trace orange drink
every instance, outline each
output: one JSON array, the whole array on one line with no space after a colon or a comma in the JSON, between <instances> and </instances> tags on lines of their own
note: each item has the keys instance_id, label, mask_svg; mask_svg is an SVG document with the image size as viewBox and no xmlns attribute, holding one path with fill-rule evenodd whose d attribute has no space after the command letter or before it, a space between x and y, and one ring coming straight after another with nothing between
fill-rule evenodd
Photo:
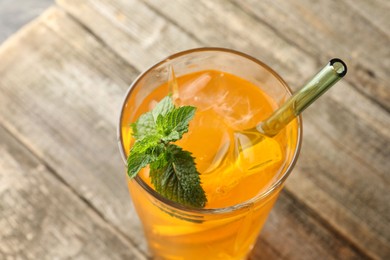
<instances>
[{"instance_id":1,"label":"orange drink","mask_svg":"<svg viewBox=\"0 0 390 260\"><path fill-rule=\"evenodd\" d=\"M132 199L143 225L148 244L154 259L245 259L253 246L260 231L282 187L296 160L299 151L301 132L300 119L295 120L273 138L265 137L259 142L254 142L251 137L241 135L240 131L252 128L265 119L289 97L290 91L280 77L264 64L246 55L233 51L215 48L192 50L177 54L159 63L140 76L131 87L124 102L120 119L119 136L120 148L125 159L133 142L129 125L142 114L149 111L173 89L170 81L170 67L175 69L177 87L172 96L177 106L188 105L197 107L194 119L190 122L189 131L176 144L194 155L202 185L208 200L205 207L200 209L184 206L163 197L155 191L149 177L149 167L144 168L135 179L129 180L128 184Z\"/></svg>"}]
</instances>

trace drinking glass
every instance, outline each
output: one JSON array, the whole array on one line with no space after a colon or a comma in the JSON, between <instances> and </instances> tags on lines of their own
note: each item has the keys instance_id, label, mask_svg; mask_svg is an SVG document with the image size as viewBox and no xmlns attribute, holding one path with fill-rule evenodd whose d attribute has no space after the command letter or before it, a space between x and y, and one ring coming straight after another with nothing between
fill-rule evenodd
<instances>
[{"instance_id":1,"label":"drinking glass","mask_svg":"<svg viewBox=\"0 0 390 260\"><path fill-rule=\"evenodd\" d=\"M228 207L218 208L204 208L198 209L184 206L163 197L138 176L133 179L128 179L128 185L133 202L143 226L144 231L153 259L183 259L187 260L196 259L245 259L250 252L287 178L291 172L297 160L300 148L302 136L302 127L301 118L297 117L277 136L283 144L283 151L285 155L285 161L282 166L270 173L273 177L269 185L260 189L256 195L249 199ZM253 83L271 98L275 105L275 109L282 104L291 95L291 91L283 79L268 66L262 62L248 55L233 50L218 48L198 48L175 54L161 61L144 72L131 85L124 99L120 116L118 130L118 141L122 157L125 162L130 148L131 138L130 124L136 120L137 111L144 98L148 96L154 89L167 82L170 77L170 68L173 67L177 77L196 72L207 70L216 70L232 74Z\"/></svg>"}]
</instances>

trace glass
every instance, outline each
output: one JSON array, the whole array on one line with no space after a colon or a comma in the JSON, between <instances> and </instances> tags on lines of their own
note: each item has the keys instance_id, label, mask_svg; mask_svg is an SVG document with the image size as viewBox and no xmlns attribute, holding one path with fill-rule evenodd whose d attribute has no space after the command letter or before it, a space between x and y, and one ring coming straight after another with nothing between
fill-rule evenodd
<instances>
[{"instance_id":1,"label":"glass","mask_svg":"<svg viewBox=\"0 0 390 260\"><path fill-rule=\"evenodd\" d=\"M272 173L273 177L272 182L250 199L228 207L195 209L184 206L166 199L153 190L140 176L128 181L129 190L138 214L142 222L144 231L152 254L155 259L245 259L250 252L262 227L298 157L302 135L301 118L297 116L278 137L284 140L285 163L281 168ZM231 50L219 48L199 48L177 53L167 58L153 66L139 76L130 87L124 100L120 117L118 131L118 142L123 159L126 162L131 136L129 129L129 123L136 121L137 111L144 99L155 89L169 80L169 69L173 67L177 77L191 73L207 70L216 70L232 74L253 83L270 97L276 105L275 109L282 104L291 95L291 91L285 82L273 70L263 63L245 54Z\"/></svg>"}]
</instances>

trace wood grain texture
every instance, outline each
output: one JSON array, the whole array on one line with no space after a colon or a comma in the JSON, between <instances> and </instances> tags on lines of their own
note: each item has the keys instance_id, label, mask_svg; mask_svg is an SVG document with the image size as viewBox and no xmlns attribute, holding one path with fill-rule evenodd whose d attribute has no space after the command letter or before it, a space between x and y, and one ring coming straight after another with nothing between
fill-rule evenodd
<instances>
[{"instance_id":1,"label":"wood grain texture","mask_svg":"<svg viewBox=\"0 0 390 260\"><path fill-rule=\"evenodd\" d=\"M389 18L390 2L386 0L374 0L370 1L362 0L345 0L353 11L358 13L362 16L364 16L366 21L376 27L377 27L377 30L384 32L390 38L390 22Z\"/></svg>"},{"instance_id":2,"label":"wood grain texture","mask_svg":"<svg viewBox=\"0 0 390 260\"><path fill-rule=\"evenodd\" d=\"M191 38L179 28L162 17L145 5L140 1L132 1L120 0L116 1L104 0L94 1L96 0L58 0L56 3L83 24L89 28L89 30L99 38L120 56L140 71L144 70L158 61L176 52L190 48L199 47L200 45L197 41Z\"/></svg>"},{"instance_id":3,"label":"wood grain texture","mask_svg":"<svg viewBox=\"0 0 390 260\"><path fill-rule=\"evenodd\" d=\"M349 67L350 71L354 71L353 77L348 76L346 79L361 92L378 102L383 107L390 111L390 93L388 83L390 78L388 72L390 65L390 42L389 35L381 29L390 27L390 21L386 18L390 12L390 5L376 1L348 1L329 1L323 0L314 2L309 0L281 1L264 1L246 0L234 2L261 22L266 23L277 32L280 36L307 53L316 58L317 62L334 57L339 57L345 60ZM372 23L373 17L377 24Z\"/></svg>"},{"instance_id":4,"label":"wood grain texture","mask_svg":"<svg viewBox=\"0 0 390 260\"><path fill-rule=\"evenodd\" d=\"M303 150L304 162L298 164L295 180L287 183L287 189L295 194L314 210L325 221L350 239L352 243L372 257L380 258L390 255L389 240L389 221L387 217L390 213L387 201L386 188L389 181L388 170L390 166L389 158L390 148L388 144L390 120L388 112L384 107L369 98L349 82L345 81L316 103L317 109L305 112L305 144ZM308 76L320 68L318 61L320 49L313 53L300 47L298 43L294 43L274 28L241 10L236 8L236 4L230 4L225 1L198 1L195 5L186 0L161 6L158 1L146 0L148 6L174 24L196 40L206 45L215 45L245 50L256 57L263 59L274 67L294 86L300 86ZM324 205L321 201L311 200L322 188L321 180L325 178L329 179L323 199L333 206L331 211L323 210ZM377 50L372 54L379 59L387 55L386 50ZM347 54L349 48L347 42L346 46L332 50ZM376 205L370 208L376 213L366 214L367 203ZM349 77L354 78L360 71L352 69ZM311 190L303 185L306 182L314 183ZM335 186L339 189L337 198L333 199ZM378 46L372 46L366 41L367 47L378 48ZM206 23L214 16L212 25ZM326 56L330 57L335 53L327 52ZM365 226L361 231L355 225ZM313 151L321 151L320 157ZM339 211L342 217L333 213ZM325 5L330 10L335 7ZM386 59L384 59L382 65L386 65ZM314 8L308 11L319 11ZM381 37L382 43L387 41ZM253 9L257 5L253 2ZM375 29L370 27L364 30Z\"/></svg>"},{"instance_id":5,"label":"wood grain texture","mask_svg":"<svg viewBox=\"0 0 390 260\"><path fill-rule=\"evenodd\" d=\"M126 89L135 75L134 69L108 49L65 13L57 8L53 8L24 30L4 44L0 50L0 55L3 61L0 65L0 73L2 77L0 84L0 118L3 125L16 136L40 158L46 162L70 186L82 197L86 199L106 219L122 230L124 234L142 246L143 237L137 217L131 205L127 188L125 184L125 170L118 151L116 136L116 121L121 102Z\"/></svg>"},{"instance_id":6,"label":"wood grain texture","mask_svg":"<svg viewBox=\"0 0 390 260\"><path fill-rule=\"evenodd\" d=\"M339 236L337 232L332 232L325 223L320 221L303 205L290 194L283 190L280 196L268 219L267 223L261 234L253 251L249 259L257 260L266 259L366 259L364 253L358 251L355 247Z\"/></svg>"},{"instance_id":7,"label":"wood grain texture","mask_svg":"<svg viewBox=\"0 0 390 260\"><path fill-rule=\"evenodd\" d=\"M375 0L365 13L358 8L368 5L363 1L341 1L340 6L331 1L318 1L314 3L303 1L168 1L162 6L160 1L57 0L60 8L54 8L0 48L0 75L0 123L43 162L80 198L84 201L121 236L135 244L145 253L146 248L139 222L129 201L124 181L124 172L117 149L115 136L117 115L126 88L139 72L162 58L179 50L202 46L220 46L240 50L264 61L281 74L295 90L331 57L336 54L347 60L350 69L347 78L304 113L304 142L300 159L255 248L252 259L359 259L363 258L386 259L390 256L390 207L389 203L390 135L388 59L388 32L383 28L389 20L382 17L389 5L384 1ZM339 24L349 24L353 30L349 30ZM332 46L334 42L345 44Z\"/></svg>"},{"instance_id":8,"label":"wood grain texture","mask_svg":"<svg viewBox=\"0 0 390 260\"><path fill-rule=\"evenodd\" d=\"M104 220L50 172L51 170L27 149L17 141L0 125L0 231L0 259L142 259L146 259L130 242L119 234Z\"/></svg>"}]
</instances>

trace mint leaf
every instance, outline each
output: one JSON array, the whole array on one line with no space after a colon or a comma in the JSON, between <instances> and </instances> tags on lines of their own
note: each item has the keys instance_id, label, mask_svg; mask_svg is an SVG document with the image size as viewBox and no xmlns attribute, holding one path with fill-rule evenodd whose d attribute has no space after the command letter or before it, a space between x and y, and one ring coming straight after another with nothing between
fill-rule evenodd
<instances>
[{"instance_id":1,"label":"mint leaf","mask_svg":"<svg viewBox=\"0 0 390 260\"><path fill-rule=\"evenodd\" d=\"M139 153L133 153L132 155L128 157L127 163L128 169L128 176L131 178L135 177L141 169L145 167L150 163L154 160L153 159L151 155L146 155Z\"/></svg>"},{"instance_id":2,"label":"mint leaf","mask_svg":"<svg viewBox=\"0 0 390 260\"><path fill-rule=\"evenodd\" d=\"M139 139L141 139L147 135L156 134L156 132L157 134L155 121L151 112L147 112L139 117L139 118L136 123L131 124L132 129L134 138Z\"/></svg>"},{"instance_id":3,"label":"mint leaf","mask_svg":"<svg viewBox=\"0 0 390 260\"><path fill-rule=\"evenodd\" d=\"M149 149L154 147L159 146L160 141L160 137L156 134L154 135L149 135L145 136L141 139L136 140L130 152L131 153L143 153L147 151Z\"/></svg>"},{"instance_id":4,"label":"mint leaf","mask_svg":"<svg viewBox=\"0 0 390 260\"><path fill-rule=\"evenodd\" d=\"M179 146L172 144L167 146L168 162L165 167L161 168L153 167L153 162L151 165L152 168L150 172L152 183L160 194L167 198L180 203L184 205L198 207L204 207L207 200L203 189L201 188L199 174L196 169L194 159L190 152L182 150Z\"/></svg>"},{"instance_id":5,"label":"mint leaf","mask_svg":"<svg viewBox=\"0 0 390 260\"><path fill-rule=\"evenodd\" d=\"M147 136L142 139L136 141L131 149L127 160L128 172L129 177L132 178L136 176L141 169L145 167L149 164L158 160L164 152L164 148L162 144L159 143L159 139L155 136Z\"/></svg>"},{"instance_id":6,"label":"mint leaf","mask_svg":"<svg viewBox=\"0 0 390 260\"><path fill-rule=\"evenodd\" d=\"M175 109L175 107L170 96L167 96L161 100L155 107L151 112L153 116L155 123L157 120L157 118L159 115L164 116Z\"/></svg>"},{"instance_id":7,"label":"mint leaf","mask_svg":"<svg viewBox=\"0 0 390 260\"><path fill-rule=\"evenodd\" d=\"M205 193L201 186L200 178L194 160L190 152L184 150L178 146L170 143L181 139L183 135L188 131L190 120L194 117L196 108L191 106L175 107L170 96L167 96L158 103L153 110L142 115L136 122L131 125L133 132L133 136L136 140L130 151L128 159L128 174L130 178L135 177L142 168L150 164L150 173L151 181L157 192L167 198L184 205L196 207L204 207L207 200Z\"/></svg>"},{"instance_id":8,"label":"mint leaf","mask_svg":"<svg viewBox=\"0 0 390 260\"><path fill-rule=\"evenodd\" d=\"M188 126L190 121L194 116L196 108L189 106L184 106L186 107L181 107L171 111L167 113L165 117L159 116L156 123L157 127L161 131L164 136L162 141L169 142L176 141L181 139L184 133L188 132Z\"/></svg>"}]
</instances>

